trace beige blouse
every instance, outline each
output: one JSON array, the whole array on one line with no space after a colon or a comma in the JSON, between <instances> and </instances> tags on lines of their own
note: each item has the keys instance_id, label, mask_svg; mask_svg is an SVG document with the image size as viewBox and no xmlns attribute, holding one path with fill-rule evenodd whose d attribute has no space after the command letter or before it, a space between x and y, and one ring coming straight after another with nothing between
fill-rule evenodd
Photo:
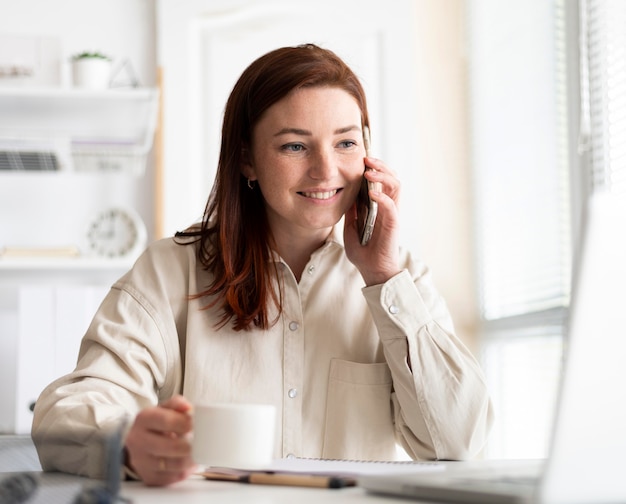
<instances>
[{"instance_id":1,"label":"beige blouse","mask_svg":"<svg viewBox=\"0 0 626 504\"><path fill-rule=\"evenodd\" d=\"M193 403L226 402L270 403L278 408L275 456L384 460L395 459L397 442L415 459L463 459L472 457L483 447L492 421L492 412L482 372L474 357L457 338L445 303L433 287L428 269L404 251L401 256L404 270L384 284L366 288L358 271L348 260L337 233L312 255L299 284L286 264L277 257L284 309L276 324L268 331L235 332L228 326L217 330L218 310L201 310L207 299L189 300L189 296L205 289L211 278L196 260L196 245L178 245L170 238L152 243L130 271L112 286L83 338L76 370L47 386L36 403L32 434L44 469L104 477L104 462L99 433L115 428L124 418L131 419L142 409L181 393Z\"/></svg>"}]
</instances>

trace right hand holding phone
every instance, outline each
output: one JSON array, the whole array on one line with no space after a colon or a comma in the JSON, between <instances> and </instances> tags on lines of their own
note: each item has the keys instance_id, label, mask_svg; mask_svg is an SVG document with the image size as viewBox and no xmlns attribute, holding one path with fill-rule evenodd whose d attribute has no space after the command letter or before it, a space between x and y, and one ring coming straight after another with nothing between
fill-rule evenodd
<instances>
[{"instance_id":1,"label":"right hand holding phone","mask_svg":"<svg viewBox=\"0 0 626 504\"><path fill-rule=\"evenodd\" d=\"M399 267L399 258L398 241L399 227L397 206L399 201L400 183L394 172L378 159L367 157L365 161L367 169L363 175L368 181L378 183L382 191L370 191L370 198L377 203L378 207L376 220L372 235L366 246L361 245L358 231L356 202L347 213L344 229L344 241L348 258L359 269L367 286L384 283L402 270Z\"/></svg>"}]
</instances>

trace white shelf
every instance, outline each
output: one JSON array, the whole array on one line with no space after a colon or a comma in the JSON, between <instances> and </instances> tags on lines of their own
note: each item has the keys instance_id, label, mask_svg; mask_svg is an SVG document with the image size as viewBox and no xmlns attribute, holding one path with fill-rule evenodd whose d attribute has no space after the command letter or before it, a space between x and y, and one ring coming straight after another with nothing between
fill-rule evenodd
<instances>
[{"instance_id":1,"label":"white shelf","mask_svg":"<svg viewBox=\"0 0 626 504\"><path fill-rule=\"evenodd\" d=\"M68 272L75 271L106 271L125 270L130 269L135 259L121 258L123 259L110 259L91 257L82 257L66 257L60 258L56 257L44 258L0 258L0 273L12 272L37 271L41 271L45 270L50 271Z\"/></svg>"},{"instance_id":2,"label":"white shelf","mask_svg":"<svg viewBox=\"0 0 626 504\"><path fill-rule=\"evenodd\" d=\"M76 89L48 88L0 88L0 108L3 112L0 116L0 137L33 138L70 138L73 143L90 142L109 142L143 147L146 151L151 145L156 124L158 104L158 90L150 88L142 88L96 91Z\"/></svg>"},{"instance_id":3,"label":"white shelf","mask_svg":"<svg viewBox=\"0 0 626 504\"><path fill-rule=\"evenodd\" d=\"M75 169L79 171L125 171L131 173L140 173L145 165L146 156L152 145L157 122L159 93L157 89L149 88L111 89L100 91L58 88L0 88L0 150L12 152L31 151L53 151L62 165L60 170Z\"/></svg>"},{"instance_id":4,"label":"white shelf","mask_svg":"<svg viewBox=\"0 0 626 504\"><path fill-rule=\"evenodd\" d=\"M96 285L109 286L131 268L134 262L134 258L114 259L106 259L90 257L77 257L75 258L0 258L0 310L4 306L11 305L17 302L15 297L20 288L27 285Z\"/></svg>"}]
</instances>

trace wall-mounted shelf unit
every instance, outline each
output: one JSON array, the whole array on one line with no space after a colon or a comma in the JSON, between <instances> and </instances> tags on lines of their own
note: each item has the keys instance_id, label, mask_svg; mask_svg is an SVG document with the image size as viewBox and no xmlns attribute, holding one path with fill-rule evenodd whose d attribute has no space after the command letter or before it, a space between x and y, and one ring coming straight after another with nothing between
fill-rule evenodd
<instances>
[{"instance_id":1,"label":"wall-mounted shelf unit","mask_svg":"<svg viewBox=\"0 0 626 504\"><path fill-rule=\"evenodd\" d=\"M158 113L158 90L146 88L94 91L75 89L47 88L0 88L0 173L15 170L70 170L86 172L119 172L141 174L145 168L147 154L152 146Z\"/></svg>"}]
</instances>

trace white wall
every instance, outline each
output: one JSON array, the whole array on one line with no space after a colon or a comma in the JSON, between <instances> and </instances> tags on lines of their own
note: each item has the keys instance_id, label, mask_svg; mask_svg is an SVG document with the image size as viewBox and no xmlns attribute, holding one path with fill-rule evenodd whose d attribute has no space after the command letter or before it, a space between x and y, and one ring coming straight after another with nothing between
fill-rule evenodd
<instances>
[{"instance_id":1,"label":"white wall","mask_svg":"<svg viewBox=\"0 0 626 504\"><path fill-rule=\"evenodd\" d=\"M154 87L156 82L155 11L153 0L108 0L104 1L64 0L22 0L18 1L0 0L0 34L38 36L57 39L60 46L60 87L70 87L71 81L70 55L87 50L104 52L114 58L114 70L125 58L129 61L141 86ZM19 219L21 229L38 230L43 242L32 242L28 245L63 245L49 242L55 237L55 223L64 223L61 233L71 237L68 230L74 229L81 233L85 220L84 211L112 204L132 205L140 212L149 230L153 229L153 208L154 200L153 161L150 157L145 175L137 178L85 176L78 180L65 177L22 177L17 180L0 177L0 231L3 218ZM25 239L22 237L0 236L0 242ZM0 82L0 86L7 86L7 80Z\"/></svg>"},{"instance_id":2,"label":"white wall","mask_svg":"<svg viewBox=\"0 0 626 504\"><path fill-rule=\"evenodd\" d=\"M466 0L420 0L415 26L417 50L416 70L417 82L416 98L417 106L415 115L419 130L416 164L419 174L417 187L403 187L403 198L416 198L418 202L418 241L421 245L420 255L432 270L435 283L446 299L453 316L457 332L462 339L477 351L476 333L478 321L476 294L473 271L473 220L472 213L467 96L467 62L465 16Z\"/></svg>"},{"instance_id":3,"label":"white wall","mask_svg":"<svg viewBox=\"0 0 626 504\"><path fill-rule=\"evenodd\" d=\"M58 37L61 41L63 54L68 57L75 53L87 50L99 50L117 58L129 58L143 85L153 85L155 81L154 0L107 0L103 1L87 0L21 0L17 2L10 0L0 0L0 33Z\"/></svg>"},{"instance_id":4,"label":"white wall","mask_svg":"<svg viewBox=\"0 0 626 504\"><path fill-rule=\"evenodd\" d=\"M0 432L28 432L30 418L23 398L30 399L42 385L41 380L52 381L48 368L61 357L67 369L75 359L78 342L105 290L122 273L114 268L101 270L63 269L0 270L0 404ZM96 212L111 205L132 206L141 214L152 239L154 223L154 157L149 156L145 173L137 177L123 174L39 172L0 173L0 246L47 247L77 245L86 232L86 225ZM19 0L0 0L0 55L11 53L10 37L30 36L43 38L48 54L58 47L56 82L48 82L48 86L62 88L71 86L70 55L87 50L105 52L114 59L114 68L124 60L129 61L141 86L154 88L156 80L155 8L153 0ZM57 345L64 351L56 357L45 349L39 353L43 360L32 359L37 347L18 335L43 333L52 334L58 329L69 344ZM70 305L77 312L64 319L76 321L72 330L61 331L59 320L42 317L61 302L70 299L66 294L72 289L80 294ZM48 294L51 302L44 305L39 302L29 303L24 297L31 289ZM96 294L88 307L84 308L82 301L86 293L95 288ZM27 331L27 321L40 322L42 331ZM16 86L8 79L0 79L0 87ZM29 80L24 80L20 85L30 86Z\"/></svg>"}]
</instances>

